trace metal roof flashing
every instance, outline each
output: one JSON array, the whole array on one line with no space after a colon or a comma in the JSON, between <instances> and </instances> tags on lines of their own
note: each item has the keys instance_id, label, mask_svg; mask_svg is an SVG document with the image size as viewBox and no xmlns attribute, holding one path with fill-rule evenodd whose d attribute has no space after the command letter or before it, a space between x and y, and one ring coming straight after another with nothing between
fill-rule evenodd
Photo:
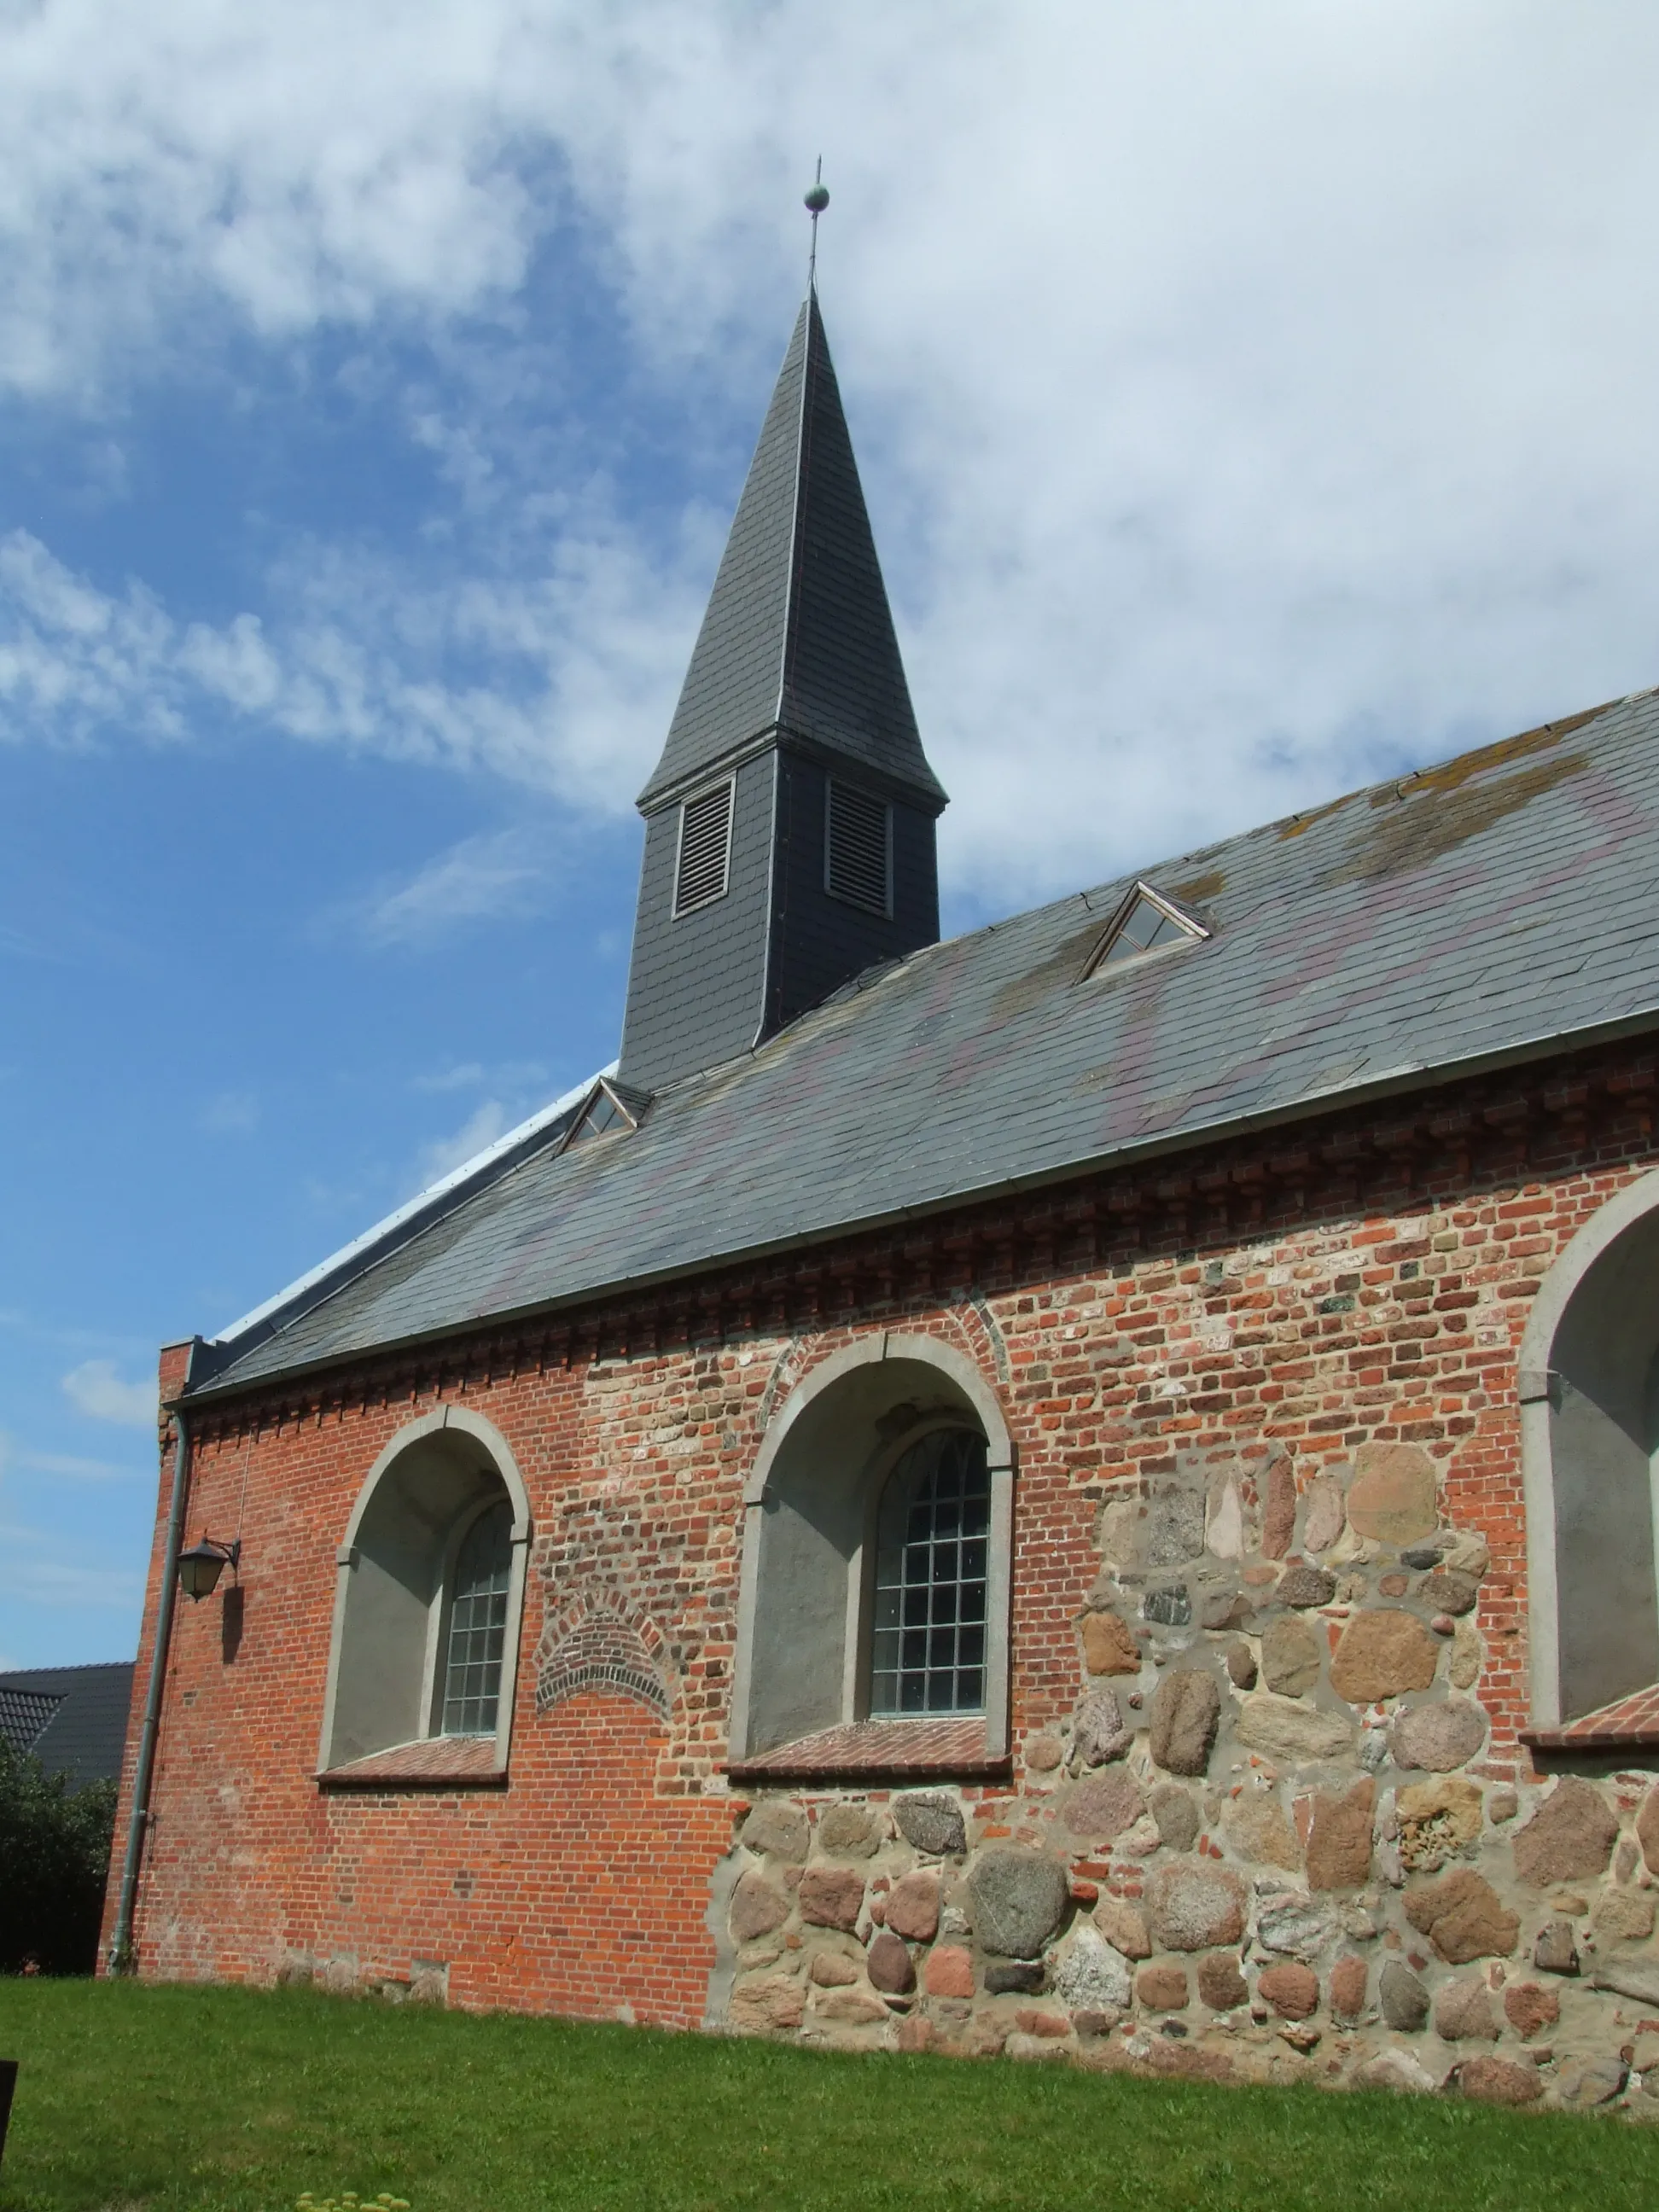
<instances>
[{"instance_id":1,"label":"metal roof flashing","mask_svg":"<svg viewBox=\"0 0 1659 2212\"><path fill-rule=\"evenodd\" d=\"M617 1067L613 1060L598 1075L568 1091L418 1194L268 1299L209 1338L193 1338L184 1397L196 1397L225 1368L346 1286L539 1150L568 1136L565 1125Z\"/></svg>"}]
</instances>

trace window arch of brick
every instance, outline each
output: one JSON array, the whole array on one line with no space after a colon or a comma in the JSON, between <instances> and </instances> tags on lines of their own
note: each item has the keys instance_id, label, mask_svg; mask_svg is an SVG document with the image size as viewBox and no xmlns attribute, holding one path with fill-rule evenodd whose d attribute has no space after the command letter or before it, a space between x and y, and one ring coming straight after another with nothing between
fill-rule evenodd
<instances>
[{"instance_id":1,"label":"window arch of brick","mask_svg":"<svg viewBox=\"0 0 1659 2212\"><path fill-rule=\"evenodd\" d=\"M504 1776L507 1765L531 1522L523 1479L507 1441L489 1420L466 1408L444 1406L404 1426L379 1455L362 1486L337 1549L333 1622L319 1757L319 1772L335 1776L406 1770L410 1779L460 1769L480 1778ZM444 1696L453 1577L466 1535L485 1513L504 1507L510 1512L508 1571L494 1735L444 1736Z\"/></svg>"},{"instance_id":2,"label":"window arch of brick","mask_svg":"<svg viewBox=\"0 0 1659 2212\"><path fill-rule=\"evenodd\" d=\"M1540 1285L1521 1346L1518 1376L1528 1555L1532 1721L1534 1730L1553 1730L1659 1682L1659 1577L1656 1577L1656 1492L1659 1466L1659 1170L1644 1176L1607 1202L1565 1248Z\"/></svg>"},{"instance_id":3,"label":"window arch of brick","mask_svg":"<svg viewBox=\"0 0 1659 2212\"><path fill-rule=\"evenodd\" d=\"M869 1713L878 1509L888 1475L916 1442L942 1426L963 1429L983 1439L990 1486L986 1607L983 1757L1003 1758L1008 1745L1008 1656L1015 1450L1000 1401L975 1364L961 1352L927 1335L891 1333L851 1345L823 1360L797 1384L769 1424L745 1487L745 1529L728 1757L737 1765L823 1731L862 1722Z\"/></svg>"}]
</instances>

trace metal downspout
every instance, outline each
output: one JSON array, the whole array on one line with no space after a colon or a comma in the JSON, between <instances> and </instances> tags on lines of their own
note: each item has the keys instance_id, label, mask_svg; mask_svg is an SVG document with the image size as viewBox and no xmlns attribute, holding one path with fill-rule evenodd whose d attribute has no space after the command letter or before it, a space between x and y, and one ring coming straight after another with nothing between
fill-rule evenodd
<instances>
[{"instance_id":1,"label":"metal downspout","mask_svg":"<svg viewBox=\"0 0 1659 2212\"><path fill-rule=\"evenodd\" d=\"M172 1415L176 1435L172 1490L165 1541L154 1645L135 1772L131 1816L123 1867L117 1917L108 1951L108 1968L115 1975L133 1972L132 1936L143 1844L148 1826L155 1756L178 1586L178 1564L185 1525L191 1470L191 1443L183 1413L176 1406Z\"/></svg>"}]
</instances>

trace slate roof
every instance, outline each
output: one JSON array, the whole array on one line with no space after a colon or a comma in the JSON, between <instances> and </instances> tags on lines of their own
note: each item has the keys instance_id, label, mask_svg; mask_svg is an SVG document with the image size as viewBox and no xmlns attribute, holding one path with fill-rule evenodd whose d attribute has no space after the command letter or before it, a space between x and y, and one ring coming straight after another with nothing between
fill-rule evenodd
<instances>
[{"instance_id":1,"label":"slate roof","mask_svg":"<svg viewBox=\"0 0 1659 2212\"><path fill-rule=\"evenodd\" d=\"M14 1670L0 1674L0 1729L19 1750L33 1751L50 1773L67 1772L74 1787L95 1780L118 1778L124 1753L134 1670L132 1662L58 1668ZM13 1730L26 1727L31 1715L40 1716L40 1723L26 1743Z\"/></svg>"},{"instance_id":2,"label":"slate roof","mask_svg":"<svg viewBox=\"0 0 1659 2212\"><path fill-rule=\"evenodd\" d=\"M1136 877L1127 877L919 952L864 977L742 1059L658 1093L641 1127L556 1152L562 1118L534 1149L427 1225L309 1307L278 1315L274 1334L210 1346L198 1389L228 1388L487 1319L562 1304L1115 1162L1590 1039L1659 1024L1659 697L1644 693L1137 872L1201 921L1210 937L1081 974Z\"/></svg>"},{"instance_id":3,"label":"slate roof","mask_svg":"<svg viewBox=\"0 0 1659 2212\"><path fill-rule=\"evenodd\" d=\"M660 760L638 800L647 811L781 730L807 750L849 757L917 795L935 812L946 800L922 750L835 373L815 293L802 307L766 416Z\"/></svg>"}]
</instances>

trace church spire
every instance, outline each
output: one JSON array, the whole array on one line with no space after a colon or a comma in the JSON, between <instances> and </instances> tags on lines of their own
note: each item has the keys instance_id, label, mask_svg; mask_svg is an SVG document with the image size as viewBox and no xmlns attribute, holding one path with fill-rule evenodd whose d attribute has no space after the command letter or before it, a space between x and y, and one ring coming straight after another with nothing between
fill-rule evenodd
<instances>
[{"instance_id":1,"label":"church spire","mask_svg":"<svg viewBox=\"0 0 1659 2212\"><path fill-rule=\"evenodd\" d=\"M660 761L638 800L646 813L711 769L763 747L780 734L826 762L840 757L938 811L946 801L921 743L815 289L803 302L774 392Z\"/></svg>"},{"instance_id":2,"label":"church spire","mask_svg":"<svg viewBox=\"0 0 1659 2212\"><path fill-rule=\"evenodd\" d=\"M921 746L815 289L808 287L762 430L661 757L638 800L647 830L620 1066L623 1080L650 1091L749 1050L867 968L938 939L934 822L947 800Z\"/></svg>"}]
</instances>

